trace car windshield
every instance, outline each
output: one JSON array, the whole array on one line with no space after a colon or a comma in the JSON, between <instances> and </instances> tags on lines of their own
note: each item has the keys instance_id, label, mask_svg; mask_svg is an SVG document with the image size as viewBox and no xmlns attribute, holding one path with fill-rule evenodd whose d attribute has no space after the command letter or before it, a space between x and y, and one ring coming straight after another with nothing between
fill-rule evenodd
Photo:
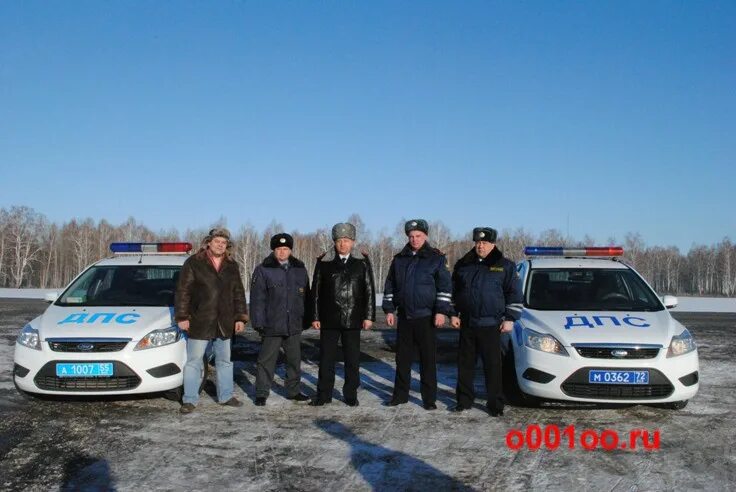
<instances>
[{"instance_id":1,"label":"car windshield","mask_svg":"<svg viewBox=\"0 0 736 492\"><path fill-rule=\"evenodd\" d=\"M174 304L174 295L181 266L126 266L96 266L89 269L74 282L61 296L56 304L62 306L170 306Z\"/></svg>"},{"instance_id":2,"label":"car windshield","mask_svg":"<svg viewBox=\"0 0 736 492\"><path fill-rule=\"evenodd\" d=\"M531 269L524 303L528 308L542 310L579 310L602 311L658 311L665 309L654 292L630 269L572 269L559 268L555 269Z\"/></svg>"}]
</instances>

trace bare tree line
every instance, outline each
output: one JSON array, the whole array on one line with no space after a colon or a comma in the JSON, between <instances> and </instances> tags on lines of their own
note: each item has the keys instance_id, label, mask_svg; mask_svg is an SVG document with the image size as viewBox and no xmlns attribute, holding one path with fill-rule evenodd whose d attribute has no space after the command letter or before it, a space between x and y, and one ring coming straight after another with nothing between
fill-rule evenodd
<instances>
[{"instance_id":1,"label":"bare tree line","mask_svg":"<svg viewBox=\"0 0 736 492\"><path fill-rule=\"evenodd\" d=\"M155 232L131 218L116 227L105 220L75 219L60 225L51 222L43 215L28 207L0 208L0 287L26 287L57 288L65 286L90 263L110 255L109 244L116 241L189 241L197 248L211 226L227 224L224 217L212 225L182 232L172 229ZM675 294L736 296L736 246L727 238L714 245L696 245L685 255L676 247L646 246L638 233L629 233L620 244L612 237L606 245L623 245L625 252L624 260L636 268L660 294ZM405 243L402 217L392 230L383 229L376 233L368 230L359 215L353 214L345 219L356 225L358 232L358 247L370 255L379 289L387 274L392 257ZM281 224L273 222L260 232L248 224L233 231L234 254L241 267L246 290L250 287L250 274L258 263L269 254L269 237L284 230ZM523 250L526 245L573 246L593 245L594 241L588 235L580 240L570 239L554 228L536 235L519 227L514 230L501 230L497 244L507 257L515 261L523 258ZM309 233L289 231L295 238L294 254L305 262L311 276L317 256L331 247L330 224ZM441 221L430 222L429 239L432 245L445 252L451 265L471 248L470 234L454 235L448 226Z\"/></svg>"}]
</instances>

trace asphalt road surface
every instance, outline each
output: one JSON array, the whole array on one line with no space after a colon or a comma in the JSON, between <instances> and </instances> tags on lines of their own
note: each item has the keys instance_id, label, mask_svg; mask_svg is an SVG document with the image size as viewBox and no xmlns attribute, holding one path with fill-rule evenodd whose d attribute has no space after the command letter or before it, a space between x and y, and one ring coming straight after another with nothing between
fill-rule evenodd
<instances>
[{"instance_id":1,"label":"asphalt road surface","mask_svg":"<svg viewBox=\"0 0 736 492\"><path fill-rule=\"evenodd\" d=\"M195 413L181 417L178 404L155 395L148 397L69 400L26 398L15 390L11 376L14 340L20 328L47 307L42 301L0 299L0 489L7 490L210 490L530 490L736 490L736 417L733 411L736 395L736 314L676 313L676 317L692 331L700 348L701 390L685 409L676 411L641 405L608 408L547 406L539 408L511 406L503 418L492 418L484 411L482 398L470 412L451 413L456 375L455 365L457 332L440 330L439 410L427 413L420 405L418 376L415 372L410 404L392 408L382 406L392 389L394 332L381 323L371 332L363 334L359 407L351 408L342 403L339 392L342 382L339 369L334 403L318 408L286 401L283 386L284 366L279 364L274 390L265 407L253 406L258 339L251 330L235 347L236 396L247 401L243 408L224 408L215 403L210 382ZM580 435L589 429L599 435L607 429L617 432L622 443L628 443L630 430L647 430L650 448L658 430L659 450L647 450L641 441L636 449L584 449ZM548 429L551 444L557 428L563 434L558 449L510 450L505 439L510 430L525 431L535 424ZM318 336L308 331L303 341L303 391L314 394L316 384ZM569 436L574 436L574 448L569 448Z\"/></svg>"}]
</instances>

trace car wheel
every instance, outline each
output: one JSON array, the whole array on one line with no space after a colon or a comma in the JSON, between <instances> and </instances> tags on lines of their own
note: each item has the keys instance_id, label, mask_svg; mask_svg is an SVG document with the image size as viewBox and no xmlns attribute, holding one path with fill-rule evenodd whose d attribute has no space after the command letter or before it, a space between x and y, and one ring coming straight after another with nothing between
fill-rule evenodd
<instances>
[{"instance_id":1,"label":"car wheel","mask_svg":"<svg viewBox=\"0 0 736 492\"><path fill-rule=\"evenodd\" d=\"M163 393L163 397L167 400L177 402L181 402L183 394L183 386L179 386L179 387L168 390Z\"/></svg>"},{"instance_id":2,"label":"car wheel","mask_svg":"<svg viewBox=\"0 0 736 492\"><path fill-rule=\"evenodd\" d=\"M683 409L687 406L688 402L688 400L684 400L680 401L677 401L666 404L665 403L665 408L671 409L674 410L679 410Z\"/></svg>"},{"instance_id":3,"label":"car wheel","mask_svg":"<svg viewBox=\"0 0 736 492\"><path fill-rule=\"evenodd\" d=\"M205 355L203 362L203 367L201 383L199 389L199 393L201 394L204 389L206 383L208 378L209 372L209 362L207 357Z\"/></svg>"},{"instance_id":4,"label":"car wheel","mask_svg":"<svg viewBox=\"0 0 736 492\"><path fill-rule=\"evenodd\" d=\"M513 348L510 342L503 353L502 364L503 384L504 394L509 404L527 407L534 407L539 405L539 401L536 397L527 394L522 391L518 383Z\"/></svg>"},{"instance_id":5,"label":"car wheel","mask_svg":"<svg viewBox=\"0 0 736 492\"><path fill-rule=\"evenodd\" d=\"M536 408L541 406L543 400L535 396L527 394L522 391L520 391L521 396L524 406L530 408Z\"/></svg>"},{"instance_id":6,"label":"car wheel","mask_svg":"<svg viewBox=\"0 0 736 492\"><path fill-rule=\"evenodd\" d=\"M23 400L30 401L37 399L37 397L32 393L30 393L20 388L17 384L15 380L15 376L13 376L13 382L16 390Z\"/></svg>"},{"instance_id":7,"label":"car wheel","mask_svg":"<svg viewBox=\"0 0 736 492\"><path fill-rule=\"evenodd\" d=\"M163 395L164 398L171 401L181 402L184 392L183 385L164 392ZM203 360L203 365L202 378L199 390L200 395L204 389L205 384L209 373L209 365L206 356Z\"/></svg>"}]
</instances>

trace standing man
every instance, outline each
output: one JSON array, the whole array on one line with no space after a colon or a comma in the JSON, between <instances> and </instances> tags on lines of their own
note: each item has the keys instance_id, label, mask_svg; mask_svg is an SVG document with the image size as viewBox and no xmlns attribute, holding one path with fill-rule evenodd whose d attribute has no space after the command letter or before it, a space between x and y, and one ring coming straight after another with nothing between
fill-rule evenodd
<instances>
[{"instance_id":1,"label":"standing man","mask_svg":"<svg viewBox=\"0 0 736 492\"><path fill-rule=\"evenodd\" d=\"M320 406L331 402L335 379L335 365L338 343L342 339L342 350L344 359L345 379L343 394L346 405L358 407L357 390L359 386L360 329L369 330L375 320L375 292L372 268L367 255L353 251L356 237L356 229L351 223L338 223L332 229L334 248L318 258L313 281L313 295L314 311L312 327L320 331L320 358L317 396L309 405Z\"/></svg>"},{"instance_id":2,"label":"standing man","mask_svg":"<svg viewBox=\"0 0 736 492\"><path fill-rule=\"evenodd\" d=\"M234 397L233 366L231 359L231 338L233 334L242 332L248 319L245 295L238 265L231 256L230 232L224 228L216 228L211 230L197 253L187 259L182 267L177 287L175 306L175 318L180 329L188 333L187 346L187 361L184 368L184 395L180 412L187 414L194 410L198 401L204 354L209 342L213 341L217 374L217 399L220 404L238 408L243 404Z\"/></svg>"},{"instance_id":3,"label":"standing man","mask_svg":"<svg viewBox=\"0 0 736 492\"><path fill-rule=\"evenodd\" d=\"M309 281L308 274L303 262L292 256L293 240L291 235L284 233L273 235L270 241L271 253L254 271L251 284L250 306L252 317L252 327L262 335L262 343L257 363L256 394L255 405L264 406L269 395L272 383L279 350L283 349L286 359L286 376L285 384L289 399L298 402L305 401L309 398L300 391L301 333L308 325L310 304Z\"/></svg>"},{"instance_id":4,"label":"standing man","mask_svg":"<svg viewBox=\"0 0 736 492\"><path fill-rule=\"evenodd\" d=\"M436 368L436 336L435 329L444 325L447 317L452 314L452 284L446 258L442 252L430 246L427 241L428 225L424 219L406 221L405 228L409 243L393 258L386 281L382 306L389 326L393 326L398 322L395 384L392 398L387 405L394 406L406 403L409 397L411 365L414 357L414 346L419 347L422 401L426 410L436 410L437 379Z\"/></svg>"},{"instance_id":5,"label":"standing man","mask_svg":"<svg viewBox=\"0 0 736 492\"><path fill-rule=\"evenodd\" d=\"M458 363L457 405L453 410L462 411L471 408L475 397L473 381L477 356L482 358L488 397L487 404L488 412L493 416L502 416L505 400L502 393L501 333L511 332L515 321L519 319L522 308L522 298L520 282L513 262L505 258L500 250L496 247L497 231L489 227L478 227L473 230L474 247L456 263L453 274L454 300L459 316L452 316L451 323L454 328L460 328Z\"/></svg>"}]
</instances>

